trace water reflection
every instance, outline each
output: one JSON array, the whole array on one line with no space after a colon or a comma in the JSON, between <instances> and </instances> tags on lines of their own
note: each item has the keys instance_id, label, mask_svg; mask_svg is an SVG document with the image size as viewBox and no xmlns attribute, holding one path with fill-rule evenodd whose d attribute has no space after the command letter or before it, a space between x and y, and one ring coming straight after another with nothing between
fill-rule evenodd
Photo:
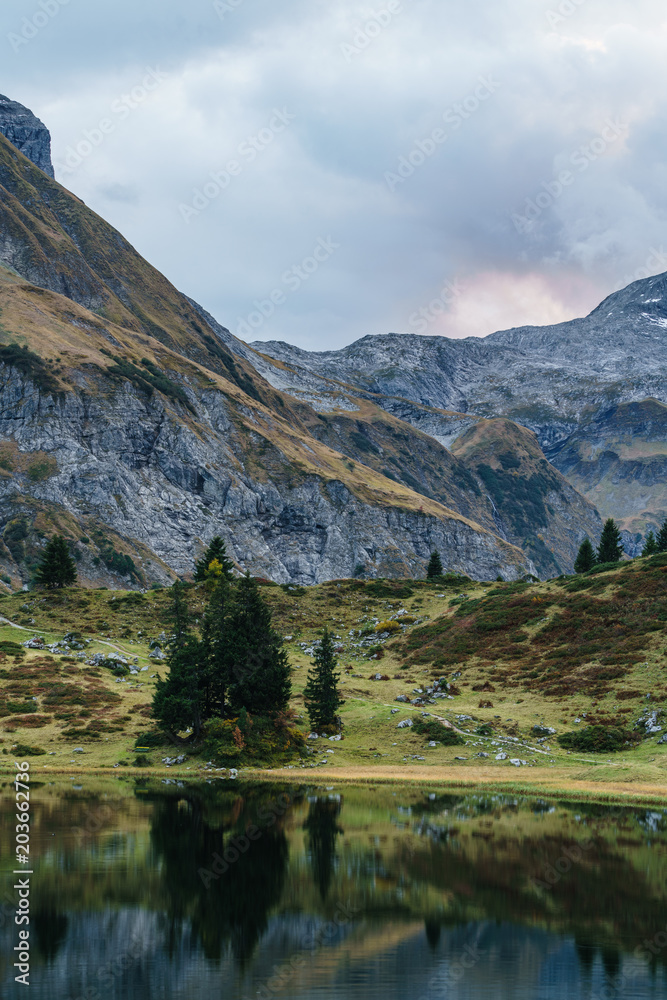
<instances>
[{"instance_id":1,"label":"water reflection","mask_svg":"<svg viewBox=\"0 0 667 1000\"><path fill-rule=\"evenodd\" d=\"M172 954L185 922L189 923L193 946L200 942L207 959L219 961L228 943L239 966L244 967L267 928L268 914L281 900L287 868L289 849L285 835L279 824L260 830L258 839L253 839L243 828L243 824L235 823L225 837L225 822L214 826L207 818L205 804L197 795L189 794L186 798L158 798L151 820L150 837L160 869L168 921L168 951Z\"/></svg>"},{"instance_id":2,"label":"water reflection","mask_svg":"<svg viewBox=\"0 0 667 1000\"><path fill-rule=\"evenodd\" d=\"M310 856L314 879L318 887L321 899L326 899L332 879L336 857L336 840L344 831L338 824L342 801L340 796L314 797L309 800L309 812L303 828L308 831L307 844Z\"/></svg>"},{"instance_id":3,"label":"water reflection","mask_svg":"<svg viewBox=\"0 0 667 1000\"><path fill-rule=\"evenodd\" d=\"M491 795L445 795L402 788L300 789L258 785L125 785L100 790L45 787L34 792L32 842L35 870L32 889L32 991L37 1000L121 1000L204 998L310 1000L439 1000L552 1000L609 997L667 1000L664 971L667 954L667 812L657 809L632 809ZM7 919L0 927L0 987L4 998L21 996L10 965L16 929ZM11 836L0 840L0 858L7 873L12 871ZM6 797L0 818L7 831L11 826L12 798Z\"/></svg>"}]
</instances>

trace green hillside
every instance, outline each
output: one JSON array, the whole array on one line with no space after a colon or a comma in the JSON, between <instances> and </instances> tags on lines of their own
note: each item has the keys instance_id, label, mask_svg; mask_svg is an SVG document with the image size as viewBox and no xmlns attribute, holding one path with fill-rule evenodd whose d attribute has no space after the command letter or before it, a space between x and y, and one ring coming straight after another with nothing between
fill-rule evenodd
<instances>
[{"instance_id":1,"label":"green hillside","mask_svg":"<svg viewBox=\"0 0 667 1000\"><path fill-rule=\"evenodd\" d=\"M324 768L341 776L354 767L410 775L420 767L440 768L442 777L475 780L490 774L497 781L557 779L662 783L667 765L667 746L657 743L666 729L667 685L664 632L667 619L667 555L621 564L614 569L540 583L479 584L465 578L445 577L435 581L338 581L310 588L268 585L262 587L292 664L293 694L291 704L305 737L309 732L302 696L313 643L326 623L334 631L343 678L342 741L307 741L310 751L291 760L292 769ZM154 729L149 708L160 663L149 659L151 643L163 642L169 593L164 589L142 593L74 589L53 593L37 592L1 598L0 609L7 622L0 631L0 705L3 753L17 744L40 748L52 757L34 758L38 766L54 770L135 765L138 747ZM599 754L563 747L557 737L584 731L590 725L625 733L619 752ZM84 654L25 649L16 644L37 633L50 644L76 631L88 642ZM119 682L109 662L88 666L82 658L114 650L137 662L138 673ZM160 771L172 747L158 741L143 761ZM187 590L194 622L200 621L206 596L202 585ZM207 758L192 747L180 771L207 769ZM460 732L461 740L449 746L438 727L444 721ZM647 734L642 722L651 712L659 731ZM398 723L407 718L419 725L398 729Z\"/></svg>"}]
</instances>

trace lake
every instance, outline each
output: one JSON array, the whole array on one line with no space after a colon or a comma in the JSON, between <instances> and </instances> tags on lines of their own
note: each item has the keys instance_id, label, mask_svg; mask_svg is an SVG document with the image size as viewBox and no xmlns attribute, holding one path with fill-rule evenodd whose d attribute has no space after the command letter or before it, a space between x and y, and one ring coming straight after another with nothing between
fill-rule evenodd
<instances>
[{"instance_id":1,"label":"lake","mask_svg":"<svg viewBox=\"0 0 667 1000\"><path fill-rule=\"evenodd\" d=\"M587 1000L667 998L667 809L602 805L484 793L445 794L429 787L244 784L229 781L191 785L154 779L102 781L77 778L32 787L30 995L34 1000L187 1000L191 998L313 1000ZM4 783L2 803L3 910L0 931L1 997L22 997L26 988L14 982L13 951L19 937L12 918L16 907L13 786Z\"/></svg>"}]
</instances>

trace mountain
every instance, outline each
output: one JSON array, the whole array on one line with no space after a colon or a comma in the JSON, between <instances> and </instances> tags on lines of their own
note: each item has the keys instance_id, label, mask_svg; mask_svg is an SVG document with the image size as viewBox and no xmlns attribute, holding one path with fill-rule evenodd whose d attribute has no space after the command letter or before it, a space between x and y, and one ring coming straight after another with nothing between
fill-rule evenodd
<instances>
[{"instance_id":1,"label":"mountain","mask_svg":"<svg viewBox=\"0 0 667 1000\"><path fill-rule=\"evenodd\" d=\"M51 178L55 177L51 157L51 137L48 129L31 111L22 105L0 94L0 132L18 149L29 159Z\"/></svg>"},{"instance_id":2,"label":"mountain","mask_svg":"<svg viewBox=\"0 0 667 1000\"><path fill-rule=\"evenodd\" d=\"M667 454L667 428L661 415L667 400L667 273L635 282L606 299L585 318L546 327L526 327L498 332L484 338L452 339L393 334L367 337L339 351L312 353L279 342L257 343L250 346L281 366L272 378L265 368L265 377L290 391L331 394L335 383L349 394L364 398L370 393L381 406L451 447L456 427L451 411L459 411L458 426L464 428L477 418L507 418L533 431L548 460L606 516L614 516L624 526L626 549L636 555L647 527L655 527L666 516L660 456Z\"/></svg>"},{"instance_id":3,"label":"mountain","mask_svg":"<svg viewBox=\"0 0 667 1000\"><path fill-rule=\"evenodd\" d=\"M238 568L281 582L309 583L358 574L370 577L422 575L431 550L439 548L446 567L484 579L513 579L538 570L530 556L496 525L490 501L473 484L466 466L435 439L383 409L376 400L334 402L325 415L265 377L281 367L241 343L150 266L119 233L51 178L37 146L27 144L24 109L7 101L0 150L0 577L14 585L29 580L46 538L57 530L69 539L83 582L139 586L187 575L211 536L222 533ZM589 520L593 509L579 498ZM18 148L21 142L38 164Z\"/></svg>"}]
</instances>

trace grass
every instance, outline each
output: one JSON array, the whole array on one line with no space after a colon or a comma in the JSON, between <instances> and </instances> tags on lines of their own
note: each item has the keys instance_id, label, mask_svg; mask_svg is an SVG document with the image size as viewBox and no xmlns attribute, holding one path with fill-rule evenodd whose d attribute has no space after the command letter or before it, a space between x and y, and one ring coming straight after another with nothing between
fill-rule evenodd
<instances>
[{"instance_id":1,"label":"grass","mask_svg":"<svg viewBox=\"0 0 667 1000\"><path fill-rule=\"evenodd\" d=\"M608 788L610 794L659 796L666 785L667 751L654 736L613 754L568 750L555 737L583 731L588 726L616 726L631 731L647 706L660 713L667 698L664 682L664 626L655 627L663 607L667 560L664 556L629 563L594 578L568 578L530 584L480 584L464 579L432 581L337 581L312 587L266 586L262 589L293 665L293 705L304 737L310 732L302 697L311 658L306 651L326 622L335 635L343 680L342 741L308 740L309 756L296 758L278 773L291 779L340 777L414 781L419 774L447 783L566 789ZM148 659L149 646L167 626L168 591L131 592L75 589L60 592L17 594L0 599L0 613L28 632L5 624L0 629L0 679L0 746L9 767L11 745L22 742L47 750L46 771L105 770L117 764L133 770L141 746L154 773L168 773L161 759L176 752L167 744L140 742L151 729L150 706L159 665ZM149 669L118 684L112 670L87 666L73 657L23 650L17 655L16 644L35 632L51 642L77 631L90 642L86 653L120 651ZM425 689L437 678L458 694L430 702ZM194 622L201 617L206 597L202 586L188 590ZM193 758L168 770L186 775L206 767L207 758ZM383 638L375 630L385 620L399 624L400 634ZM540 743L534 726L555 728L558 734ZM397 702L397 695L417 699L420 689L426 698L421 706ZM452 729L445 736L444 721L460 733L459 745L447 745ZM418 725L398 730L398 721L410 718ZM582 581L604 589L580 591ZM528 762L518 768L509 763L511 758ZM36 698L34 711L25 711L26 703ZM84 754L71 755L75 746L83 747Z\"/></svg>"}]
</instances>

